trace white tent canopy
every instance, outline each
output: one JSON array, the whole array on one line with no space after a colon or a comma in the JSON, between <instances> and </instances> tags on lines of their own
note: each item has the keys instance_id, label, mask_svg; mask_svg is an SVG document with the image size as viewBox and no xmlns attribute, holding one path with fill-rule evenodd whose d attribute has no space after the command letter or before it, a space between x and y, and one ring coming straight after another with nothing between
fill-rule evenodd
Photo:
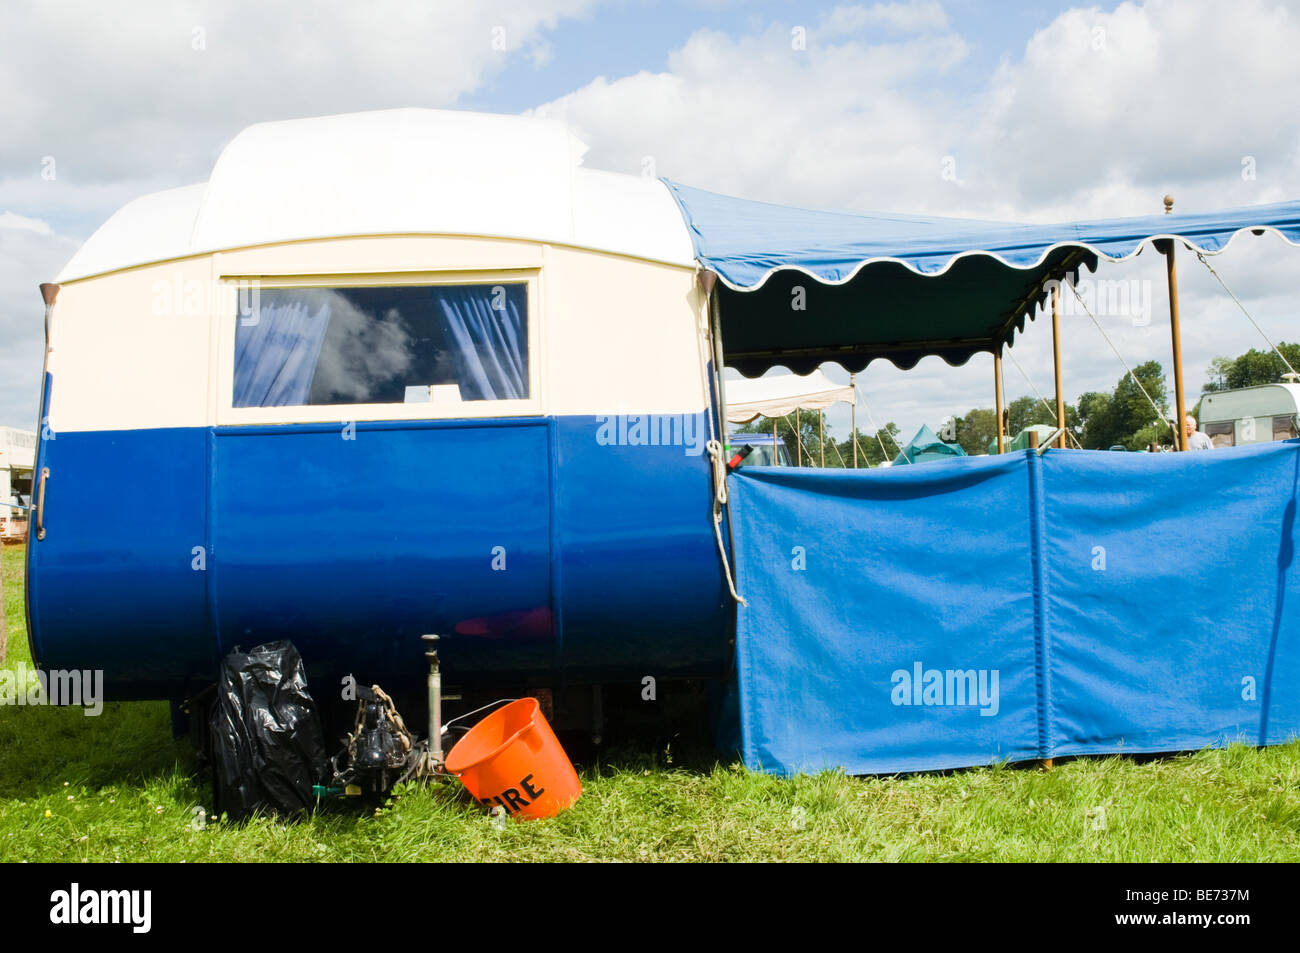
<instances>
[{"instance_id":1,"label":"white tent canopy","mask_svg":"<svg viewBox=\"0 0 1300 953\"><path fill-rule=\"evenodd\" d=\"M771 418L784 416L797 410L821 410L837 402L856 403L854 387L837 384L819 370L806 375L790 374L752 379L726 380L726 410L729 423L747 423L760 416Z\"/></svg>"}]
</instances>

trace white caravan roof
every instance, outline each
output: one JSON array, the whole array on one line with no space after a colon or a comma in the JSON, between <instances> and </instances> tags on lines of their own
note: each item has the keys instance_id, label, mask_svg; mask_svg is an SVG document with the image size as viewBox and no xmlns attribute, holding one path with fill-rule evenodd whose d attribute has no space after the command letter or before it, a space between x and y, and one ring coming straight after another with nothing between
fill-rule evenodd
<instances>
[{"instance_id":1,"label":"white caravan roof","mask_svg":"<svg viewBox=\"0 0 1300 953\"><path fill-rule=\"evenodd\" d=\"M128 203L91 236L55 280L61 283L126 268L215 251L278 242L362 235L441 234L547 241L681 265L695 264L692 241L670 190L658 179L581 168L585 145L561 122L535 118L425 109L399 109L257 124L238 134L222 151L207 182L148 195Z\"/></svg>"}]
</instances>

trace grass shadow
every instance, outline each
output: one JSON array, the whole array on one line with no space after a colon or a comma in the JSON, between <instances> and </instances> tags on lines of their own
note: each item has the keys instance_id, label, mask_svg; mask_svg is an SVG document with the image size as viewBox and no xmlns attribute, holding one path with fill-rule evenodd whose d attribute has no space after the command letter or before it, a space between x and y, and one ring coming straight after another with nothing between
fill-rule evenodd
<instances>
[{"instance_id":1,"label":"grass shadow","mask_svg":"<svg viewBox=\"0 0 1300 953\"><path fill-rule=\"evenodd\" d=\"M178 771L196 776L198 760L186 739L173 740L168 705L164 702L123 702L106 704L100 715L89 718L80 707L0 706L0 798L40 796L69 785L97 788L120 784L132 784Z\"/></svg>"}]
</instances>

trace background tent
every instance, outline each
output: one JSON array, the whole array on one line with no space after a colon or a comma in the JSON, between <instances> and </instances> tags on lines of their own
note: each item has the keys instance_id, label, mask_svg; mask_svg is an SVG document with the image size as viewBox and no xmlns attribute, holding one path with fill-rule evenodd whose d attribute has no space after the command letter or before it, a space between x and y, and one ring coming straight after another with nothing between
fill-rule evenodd
<instances>
[{"instance_id":1,"label":"background tent","mask_svg":"<svg viewBox=\"0 0 1300 953\"><path fill-rule=\"evenodd\" d=\"M892 465L914 464L949 459L966 455L964 449L959 445L943 443L927 426L922 425L916 434L894 459Z\"/></svg>"},{"instance_id":2,"label":"background tent","mask_svg":"<svg viewBox=\"0 0 1300 953\"><path fill-rule=\"evenodd\" d=\"M1006 442L1006 451L1023 450L1029 447L1029 435L1031 431L1038 433L1039 446L1045 446L1049 439L1056 431L1056 427L1041 425L1032 425L1023 429L1012 439ZM997 442L996 438L989 442L988 451L991 455L997 453Z\"/></svg>"},{"instance_id":3,"label":"background tent","mask_svg":"<svg viewBox=\"0 0 1300 953\"><path fill-rule=\"evenodd\" d=\"M810 410L821 410L837 402L857 403L853 386L836 384L820 371L805 375L792 374L766 378L729 380L725 382L727 420L732 423L747 423L760 416L771 418L787 416L797 409Z\"/></svg>"}]
</instances>

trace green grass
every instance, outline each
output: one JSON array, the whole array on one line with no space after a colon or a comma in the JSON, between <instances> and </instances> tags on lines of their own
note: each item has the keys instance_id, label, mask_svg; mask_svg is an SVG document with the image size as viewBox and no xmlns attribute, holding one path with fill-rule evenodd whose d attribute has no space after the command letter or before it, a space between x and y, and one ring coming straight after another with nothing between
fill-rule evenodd
<instances>
[{"instance_id":1,"label":"green grass","mask_svg":"<svg viewBox=\"0 0 1300 953\"><path fill-rule=\"evenodd\" d=\"M644 744L583 768L584 795L572 809L547 822L495 824L453 786L403 787L393 804L377 813L331 810L294 825L259 819L244 826L195 823L195 808L210 803L207 784L185 742L173 742L165 703L116 703L93 719L74 709L0 707L0 860L110 860L198 861L513 860L742 861L747 860L1300 861L1300 743L1258 750L1242 746L1159 759L1104 758L1071 760L1050 771L1000 767L897 778L852 778L832 773L781 780L696 756L683 763L676 749ZM6 609L10 627L9 666L30 660L22 631L21 548L3 549Z\"/></svg>"}]
</instances>

